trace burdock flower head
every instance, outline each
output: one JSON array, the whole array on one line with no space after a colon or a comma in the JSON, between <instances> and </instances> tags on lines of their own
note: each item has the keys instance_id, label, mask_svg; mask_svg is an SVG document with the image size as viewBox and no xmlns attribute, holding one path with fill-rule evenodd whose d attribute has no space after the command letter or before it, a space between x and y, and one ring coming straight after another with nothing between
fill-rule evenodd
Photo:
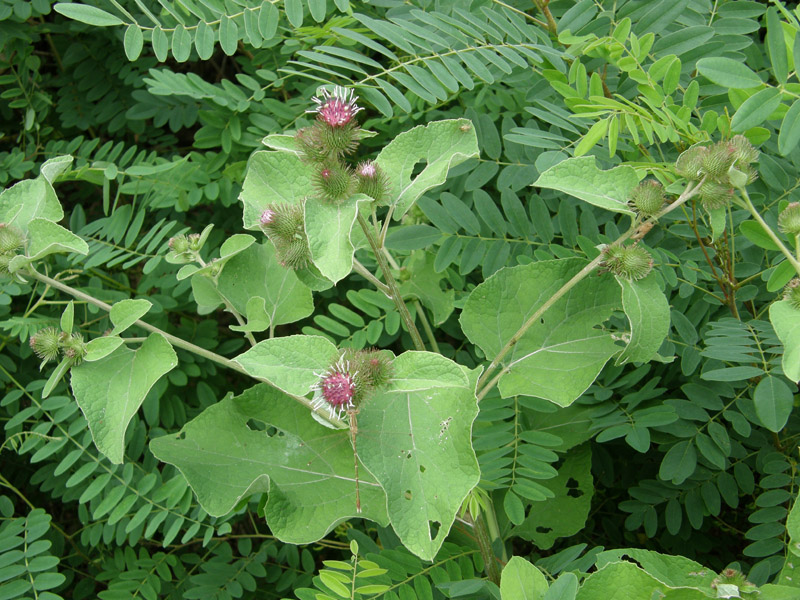
<instances>
[{"instance_id":1,"label":"burdock flower head","mask_svg":"<svg viewBox=\"0 0 800 600\"><path fill-rule=\"evenodd\" d=\"M356 409L355 399L357 387L356 379L358 372L351 369L351 364L342 357L325 372L318 375L319 379L313 388L314 392L314 401L313 405L315 409L327 407L331 417L337 416L340 420L345 413Z\"/></svg>"},{"instance_id":2,"label":"burdock flower head","mask_svg":"<svg viewBox=\"0 0 800 600\"><path fill-rule=\"evenodd\" d=\"M324 161L329 157L352 153L358 145L362 133L355 116L362 108L355 103L358 98L351 90L337 85L331 94L327 89L322 89L319 95L312 98L316 106L307 112L317 114L317 121L313 126L299 131L296 139L305 159L314 162Z\"/></svg>"},{"instance_id":3,"label":"burdock flower head","mask_svg":"<svg viewBox=\"0 0 800 600\"><path fill-rule=\"evenodd\" d=\"M357 412L364 401L368 399L372 393L388 384L392 376L391 353L371 349L363 350L346 349L342 352L337 360L323 374L317 374L319 380L314 386L314 409L328 407L330 415L342 418L343 414L353 411Z\"/></svg>"},{"instance_id":4,"label":"burdock flower head","mask_svg":"<svg viewBox=\"0 0 800 600\"><path fill-rule=\"evenodd\" d=\"M312 101L316 104L315 108L306 112L318 114L318 119L331 127L338 128L344 127L350 124L354 117L362 108L356 104L358 97L354 95L353 90L339 86L335 86L332 94L327 89L323 88L318 96L312 97Z\"/></svg>"}]
</instances>

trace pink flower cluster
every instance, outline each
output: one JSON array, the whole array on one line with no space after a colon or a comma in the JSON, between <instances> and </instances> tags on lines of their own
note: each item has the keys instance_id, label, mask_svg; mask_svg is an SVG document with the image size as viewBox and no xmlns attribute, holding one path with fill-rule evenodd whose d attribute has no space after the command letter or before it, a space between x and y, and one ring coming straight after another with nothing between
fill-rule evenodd
<instances>
[{"instance_id":1,"label":"pink flower cluster","mask_svg":"<svg viewBox=\"0 0 800 600\"><path fill-rule=\"evenodd\" d=\"M311 99L315 102L316 107L308 112L317 114L319 119L332 127L341 127L349 124L353 118L362 108L356 105L358 97L354 95L353 90L339 86L335 86L332 94L326 89L322 89L319 96L315 96Z\"/></svg>"}]
</instances>

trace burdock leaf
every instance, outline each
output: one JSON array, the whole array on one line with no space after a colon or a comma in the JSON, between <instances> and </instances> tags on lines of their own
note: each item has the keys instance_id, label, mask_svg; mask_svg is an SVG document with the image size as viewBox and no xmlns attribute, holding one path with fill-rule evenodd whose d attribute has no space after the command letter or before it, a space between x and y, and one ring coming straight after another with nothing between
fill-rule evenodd
<instances>
[{"instance_id":1,"label":"burdock leaf","mask_svg":"<svg viewBox=\"0 0 800 600\"><path fill-rule=\"evenodd\" d=\"M364 468L359 474L362 513L356 513L354 459L348 431L327 429L316 422L308 410L275 388L261 384L248 390L239 396L226 399L210 407L184 426L181 432L154 439L149 446L158 459L176 466L186 478L204 509L212 516L222 516L229 512L244 498L254 493L269 493L265 516L271 532L284 542L297 544L313 542L323 537L340 522L358 515L384 526L388 524L385 493Z\"/></svg>"},{"instance_id":2,"label":"burdock leaf","mask_svg":"<svg viewBox=\"0 0 800 600\"><path fill-rule=\"evenodd\" d=\"M337 347L325 338L320 336L293 335L262 341L234 359L239 364L251 375L268 381L280 389L290 394L304 396L310 392L313 385L318 382L320 374L326 371L338 357Z\"/></svg>"},{"instance_id":3,"label":"burdock leaf","mask_svg":"<svg viewBox=\"0 0 800 600\"><path fill-rule=\"evenodd\" d=\"M243 214L244 228L250 230L260 230L259 220L262 213L268 205L282 203L297 205L302 203L305 198L315 195L308 166L294 153L279 151L256 151L250 157L244 182L239 198L244 203Z\"/></svg>"},{"instance_id":4,"label":"burdock leaf","mask_svg":"<svg viewBox=\"0 0 800 600\"><path fill-rule=\"evenodd\" d=\"M611 332L600 327L621 305L619 288L610 275L600 275L584 279L558 300L530 326L500 362L503 374L499 381L499 390L504 398L519 394L543 398L566 407L581 395L595 379L604 365L620 348L615 343ZM587 264L586 260L571 258L561 260L541 261L527 265L501 269L474 289L466 301L460 320L463 331L471 341L481 347L488 359L493 359L540 307Z\"/></svg>"},{"instance_id":5,"label":"burdock leaf","mask_svg":"<svg viewBox=\"0 0 800 600\"><path fill-rule=\"evenodd\" d=\"M385 490L388 500L388 513L394 530L407 548L425 560L432 560L441 546L466 495L479 481L480 472L471 443L472 424L478 412L473 383L457 364L440 355L426 352L406 352L393 361L393 382L366 401L358 416L357 444L359 457Z\"/></svg>"},{"instance_id":6,"label":"burdock leaf","mask_svg":"<svg viewBox=\"0 0 800 600\"><path fill-rule=\"evenodd\" d=\"M106 357L93 362L85 362L71 369L71 385L77 402L88 422L96 447L113 462L118 464L123 462L125 432L131 419L141 405L149 391L159 378L174 368L178 363L176 354L169 343L161 334L152 333L136 351L122 346Z\"/></svg>"},{"instance_id":7,"label":"burdock leaf","mask_svg":"<svg viewBox=\"0 0 800 600\"><path fill-rule=\"evenodd\" d=\"M427 125L420 125L400 134L385 146L375 161L389 179L390 199L385 203L395 205L394 218L399 220L425 191L445 182L448 170L471 157L478 156L479 152L474 125L468 119L454 119L431 122ZM425 166L420 173L412 178L416 163L421 163Z\"/></svg>"}]
</instances>

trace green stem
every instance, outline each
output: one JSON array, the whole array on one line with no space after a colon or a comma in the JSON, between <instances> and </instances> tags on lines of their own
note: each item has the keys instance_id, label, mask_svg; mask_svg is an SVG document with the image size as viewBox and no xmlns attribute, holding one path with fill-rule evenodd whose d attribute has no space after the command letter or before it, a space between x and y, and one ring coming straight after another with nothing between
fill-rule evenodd
<instances>
[{"instance_id":1,"label":"green stem","mask_svg":"<svg viewBox=\"0 0 800 600\"><path fill-rule=\"evenodd\" d=\"M478 381L478 392L477 397L479 402L488 392L511 367L505 366L491 380L490 378L498 368L501 362L525 334L530 327L539 320L541 316L559 300L600 265L604 257L602 252L567 282L535 311L500 350ZM682 205L697 193L704 180L700 180L695 186L688 186L678 199L638 226L636 221L630 229L611 244L611 246L618 246L633 237L639 238L646 234L657 220Z\"/></svg>"},{"instance_id":2,"label":"green stem","mask_svg":"<svg viewBox=\"0 0 800 600\"><path fill-rule=\"evenodd\" d=\"M273 385L269 381L252 375L236 362L225 357L191 343L166 332L141 320L137 320L134 324L150 332L160 334L174 346L178 347L261 382ZM51 287L71 295L76 298L89 302L107 312L111 310L112 306L92 296L38 272L30 266L28 275ZM287 394L292 398L302 404L307 408L338 428L347 428L346 424L339 419L331 416L328 411L321 408L314 408L313 403L308 398Z\"/></svg>"},{"instance_id":3,"label":"green stem","mask_svg":"<svg viewBox=\"0 0 800 600\"><path fill-rule=\"evenodd\" d=\"M425 351L425 345L404 301L384 255L369 225L360 213L357 216L359 223L368 241L386 281L388 287L392 298L409 333L416 349L421 351Z\"/></svg>"},{"instance_id":4,"label":"green stem","mask_svg":"<svg viewBox=\"0 0 800 600\"><path fill-rule=\"evenodd\" d=\"M421 304L417 299L414 302L416 313L420 318L427 338L432 351L440 353L438 345L435 338L433 330Z\"/></svg>"},{"instance_id":5,"label":"green stem","mask_svg":"<svg viewBox=\"0 0 800 600\"><path fill-rule=\"evenodd\" d=\"M223 302L226 310L232 314L236 320L239 326L243 327L246 324L241 314L235 309L231 303L219 290L216 280L211 278L215 288ZM205 262L198 252L194 251L192 253L195 260L197 262L201 265L201 269L209 265ZM244 334L251 346L255 346L257 342L251 332L245 330Z\"/></svg>"},{"instance_id":6,"label":"green stem","mask_svg":"<svg viewBox=\"0 0 800 600\"><path fill-rule=\"evenodd\" d=\"M550 10L548 5L550 0L534 0L534 3L546 19L547 23L547 29L553 36L557 36L558 30L557 24Z\"/></svg>"},{"instance_id":7,"label":"green stem","mask_svg":"<svg viewBox=\"0 0 800 600\"><path fill-rule=\"evenodd\" d=\"M361 263L358 260L354 259L353 267L356 272L372 283L375 287L388 296L391 296L391 289L374 275Z\"/></svg>"},{"instance_id":8,"label":"green stem","mask_svg":"<svg viewBox=\"0 0 800 600\"><path fill-rule=\"evenodd\" d=\"M483 560L486 574L490 581L499 586L501 573L500 568L492 547L492 539L486 522L482 514L472 517L473 528Z\"/></svg>"},{"instance_id":9,"label":"green stem","mask_svg":"<svg viewBox=\"0 0 800 600\"><path fill-rule=\"evenodd\" d=\"M489 498L485 512L485 518L488 532L493 544L494 544L494 540L500 540L500 544L502 549L501 559L504 564L508 561L508 557L505 545L501 536L494 507L494 502Z\"/></svg>"},{"instance_id":10,"label":"green stem","mask_svg":"<svg viewBox=\"0 0 800 600\"><path fill-rule=\"evenodd\" d=\"M753 204L745 188L737 188L746 203L747 208L751 214L762 227L769 237L778 247L781 252L795 269L796 273L800 276L800 262L785 245L770 227L764 220Z\"/></svg>"}]
</instances>

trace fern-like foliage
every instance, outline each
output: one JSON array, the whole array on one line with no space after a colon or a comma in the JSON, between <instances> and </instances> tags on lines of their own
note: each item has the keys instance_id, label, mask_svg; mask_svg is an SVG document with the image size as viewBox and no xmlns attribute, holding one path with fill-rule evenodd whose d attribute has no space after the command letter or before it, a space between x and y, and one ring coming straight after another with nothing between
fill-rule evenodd
<instances>
[{"instance_id":1,"label":"fern-like foliage","mask_svg":"<svg viewBox=\"0 0 800 600\"><path fill-rule=\"evenodd\" d=\"M561 53L553 48L550 41L542 31L524 20L519 14L504 7L484 7L479 11L470 12L455 6L444 12L411 9L383 19L355 12L354 17L367 33L355 29L331 28L341 42L318 45L309 50L298 50L297 55L282 72L324 82L352 81L359 93L385 116L392 116L394 105L409 113L413 109L409 98L433 105L444 103L460 90L497 82L519 69L562 63ZM362 46L362 51L353 50L354 45Z\"/></svg>"},{"instance_id":2,"label":"fern-like foliage","mask_svg":"<svg viewBox=\"0 0 800 600\"><path fill-rule=\"evenodd\" d=\"M66 576L58 571L60 560L59 556L51 552L52 542L49 538L52 517L40 508L31 510L26 516L14 518L13 504L7 496L0 496L0 562L2 566L3 582L0 586L0 592L5 598L28 597L43 600L62 600L62 596L50 590L58 589L66 580Z\"/></svg>"}]
</instances>

